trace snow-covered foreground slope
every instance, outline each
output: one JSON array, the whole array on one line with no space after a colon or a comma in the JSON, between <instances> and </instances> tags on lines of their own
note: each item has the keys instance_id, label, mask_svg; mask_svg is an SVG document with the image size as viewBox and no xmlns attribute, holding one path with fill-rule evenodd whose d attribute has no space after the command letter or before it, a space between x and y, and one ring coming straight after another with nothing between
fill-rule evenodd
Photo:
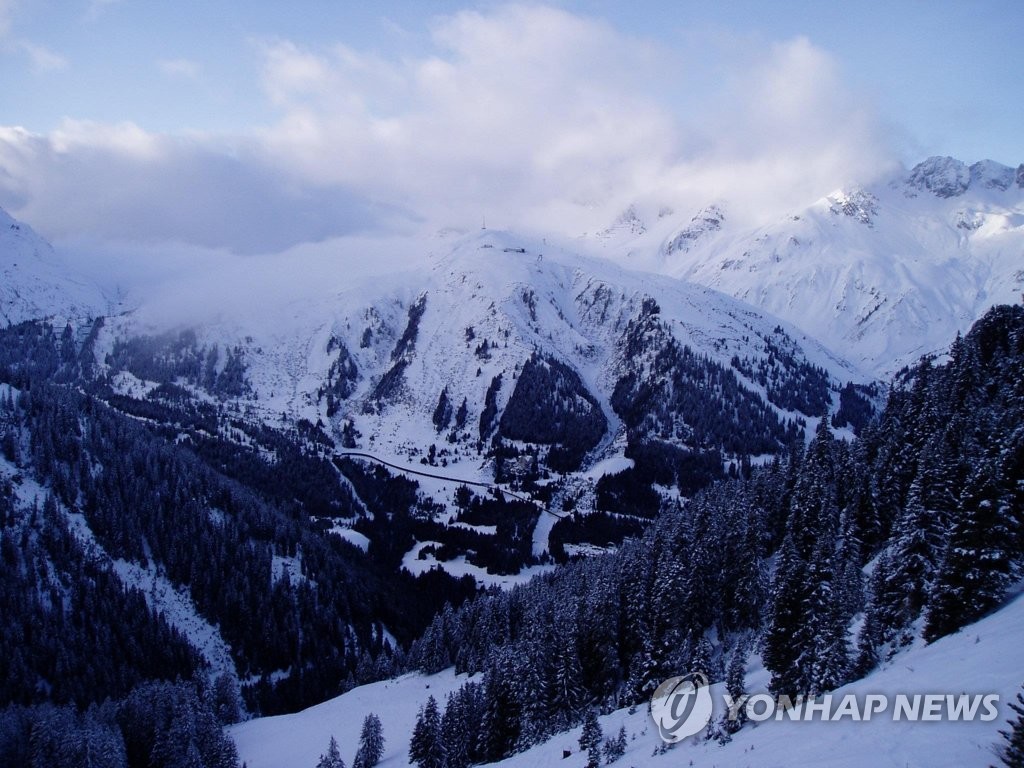
<instances>
[{"instance_id":1,"label":"snow-covered foreground slope","mask_svg":"<svg viewBox=\"0 0 1024 768\"><path fill-rule=\"evenodd\" d=\"M355 754L363 720L371 712L376 713L382 721L385 749L381 766L408 766L408 742L419 710L432 694L442 705L445 697L465 682L468 677L449 670L432 676L414 674L359 687L339 697L294 714L256 719L231 727L227 730L238 746L240 759L250 768L290 768L294 766L314 768L320 755L324 753L332 735L337 739L343 758L349 766Z\"/></svg>"},{"instance_id":2,"label":"snow-covered foreground slope","mask_svg":"<svg viewBox=\"0 0 1024 768\"><path fill-rule=\"evenodd\" d=\"M893 722L890 709L866 722L767 722L746 725L729 743L686 741L660 755L654 753L662 744L644 707L614 712L599 718L605 736L614 736L624 724L629 744L619 765L639 768L686 765L745 768L752 766L828 765L841 767L988 766L996 760L992 752L1010 712L1005 703L1015 696L1024 678L1024 596L1018 596L997 613L929 646L917 646L897 656L880 670L835 692L858 694L999 694L999 718L990 722ZM408 765L408 744L417 711L431 694L443 705L445 695L466 680L449 671L432 676L408 675L395 680L365 686L297 714L252 720L229 729L248 768L313 768L332 734L338 739L344 759L349 762L354 754L363 717L371 710L380 716L387 741L382 767L401 768ZM579 727L500 763L507 768L583 768L587 758L578 752ZM757 668L747 678L751 693L764 689L768 674ZM721 685L712 687L717 708L721 706ZM563 759L563 749L574 753Z\"/></svg>"},{"instance_id":3,"label":"snow-covered foreground slope","mask_svg":"<svg viewBox=\"0 0 1024 768\"><path fill-rule=\"evenodd\" d=\"M771 221L750 224L725 201L698 210L656 215L630 208L611 228L589 239L600 254L639 267L711 286L792 322L867 369L884 375L924 354L943 348L993 304L1018 302L1024 286L1024 173L986 160L969 166L951 158L931 158L905 174L866 186L855 185L829 192L812 204Z\"/></svg>"}]
</instances>

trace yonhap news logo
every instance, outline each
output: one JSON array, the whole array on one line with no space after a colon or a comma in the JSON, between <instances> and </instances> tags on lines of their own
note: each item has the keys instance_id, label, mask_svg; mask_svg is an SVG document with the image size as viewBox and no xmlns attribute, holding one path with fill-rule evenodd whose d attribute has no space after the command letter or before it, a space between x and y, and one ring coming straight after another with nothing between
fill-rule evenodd
<instances>
[{"instance_id":1,"label":"yonhap news logo","mask_svg":"<svg viewBox=\"0 0 1024 768\"><path fill-rule=\"evenodd\" d=\"M780 695L775 697L767 693L745 694L734 700L726 691L722 693L723 716L730 721L744 719L757 723L769 720L801 722L859 722L885 718L898 722L972 721L991 722L999 717L999 695L994 693L862 694L825 694L814 697ZM707 676L703 673L693 673L670 678L657 687L651 699L650 712L661 738L668 743L677 743L702 731L711 721L715 707Z\"/></svg>"},{"instance_id":2,"label":"yonhap news logo","mask_svg":"<svg viewBox=\"0 0 1024 768\"><path fill-rule=\"evenodd\" d=\"M698 733L706 727L712 718L713 704L707 677L702 673L692 673L685 676L677 676L664 681L654 692L651 702L651 715L658 728L660 737L668 743L675 743Z\"/></svg>"}]
</instances>

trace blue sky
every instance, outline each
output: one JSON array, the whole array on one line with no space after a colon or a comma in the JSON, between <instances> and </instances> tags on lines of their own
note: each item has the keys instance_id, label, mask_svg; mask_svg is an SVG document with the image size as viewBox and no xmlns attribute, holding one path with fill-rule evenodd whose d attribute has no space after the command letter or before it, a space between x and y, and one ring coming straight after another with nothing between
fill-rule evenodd
<instances>
[{"instance_id":1,"label":"blue sky","mask_svg":"<svg viewBox=\"0 0 1024 768\"><path fill-rule=\"evenodd\" d=\"M205 214L205 206L228 205L242 219L277 211L297 222L277 229L264 247L278 248L347 232L360 220L369 228L460 219L471 200L508 211L509 223L571 221L569 228L587 226L586 211L604 213L640 194L659 194L687 201L722 194L737 173L752 181L750 193L797 201L821 184L840 184L933 154L1024 163L1024 45L1024 3L995 0L968 2L630 2L566 0L537 5L404 0L396 2L165 0L0 0L0 203L54 238L183 242L242 250L260 249L265 233L246 240L244 224L228 231ZM180 204L170 224L158 225L145 208ZM195 181L205 188L200 203L183 201L181 191ZM107 190L117 184L127 192L105 191L85 204L81 189Z\"/></svg>"}]
</instances>

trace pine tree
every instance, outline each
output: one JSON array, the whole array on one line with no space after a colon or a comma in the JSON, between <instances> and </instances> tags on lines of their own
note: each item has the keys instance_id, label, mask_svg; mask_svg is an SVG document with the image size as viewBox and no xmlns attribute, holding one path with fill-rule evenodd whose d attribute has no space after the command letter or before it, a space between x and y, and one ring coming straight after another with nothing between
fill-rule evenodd
<instances>
[{"instance_id":1,"label":"pine tree","mask_svg":"<svg viewBox=\"0 0 1024 768\"><path fill-rule=\"evenodd\" d=\"M723 714L721 725L721 732L727 735L735 733L742 727L746 720L746 708L738 705L746 695L746 674L747 654L743 644L739 643L731 655L726 674L726 691L736 707L736 718L730 719L728 711Z\"/></svg>"},{"instance_id":2,"label":"pine tree","mask_svg":"<svg viewBox=\"0 0 1024 768\"><path fill-rule=\"evenodd\" d=\"M453 408L448 393L446 385L441 391L438 401L433 414L433 422L438 433L447 428L451 421Z\"/></svg>"},{"instance_id":3,"label":"pine tree","mask_svg":"<svg viewBox=\"0 0 1024 768\"><path fill-rule=\"evenodd\" d=\"M624 754L627 744L627 739L625 726L621 725L617 736L613 739L609 739L605 741L604 748L605 764L612 764L621 758Z\"/></svg>"},{"instance_id":4,"label":"pine tree","mask_svg":"<svg viewBox=\"0 0 1024 768\"><path fill-rule=\"evenodd\" d=\"M693 651L689 666L690 671L703 673L710 680L721 680L721 667L716 661L713 647L706 635L701 634L699 638L694 638L691 633L691 640Z\"/></svg>"},{"instance_id":5,"label":"pine tree","mask_svg":"<svg viewBox=\"0 0 1024 768\"><path fill-rule=\"evenodd\" d=\"M485 672L482 697L482 717L478 740L478 751L484 762L494 762L504 758L512 753L518 741L521 731L521 711L522 701L515 695L514 676L507 649L502 649L490 668Z\"/></svg>"},{"instance_id":6,"label":"pine tree","mask_svg":"<svg viewBox=\"0 0 1024 768\"><path fill-rule=\"evenodd\" d=\"M544 649L537 643L532 643L517 654L519 661L513 681L513 695L520 702L519 709L521 725L516 747L517 751L521 751L541 742L549 733L550 725L547 687L543 672Z\"/></svg>"},{"instance_id":7,"label":"pine tree","mask_svg":"<svg viewBox=\"0 0 1024 768\"><path fill-rule=\"evenodd\" d=\"M577 721L578 713L585 702L585 692L581 683L582 669L573 641L573 633L566 628L557 639L552 661L551 682L549 686L551 718L557 730L571 725Z\"/></svg>"},{"instance_id":8,"label":"pine tree","mask_svg":"<svg viewBox=\"0 0 1024 768\"><path fill-rule=\"evenodd\" d=\"M409 754L410 760L423 768L441 768L444 761L443 746L441 742L441 720L436 699L430 695L425 706L418 715L410 743Z\"/></svg>"},{"instance_id":9,"label":"pine tree","mask_svg":"<svg viewBox=\"0 0 1024 768\"><path fill-rule=\"evenodd\" d=\"M879 649L882 644L882 628L879 621L877 610L873 601L869 601L865 613L864 620L857 638L856 649L852 670L854 680L866 675L876 667L879 661Z\"/></svg>"},{"instance_id":10,"label":"pine tree","mask_svg":"<svg viewBox=\"0 0 1024 768\"><path fill-rule=\"evenodd\" d=\"M580 749L588 753L587 768L596 768L600 765L601 749L601 744L603 737L603 733L597 718L596 712L592 709L588 709L584 717L582 730L579 740Z\"/></svg>"},{"instance_id":11,"label":"pine tree","mask_svg":"<svg viewBox=\"0 0 1024 768\"><path fill-rule=\"evenodd\" d=\"M1007 768L1024 768L1024 695L1018 691L1016 702L1008 702L1009 706L1017 716L1007 722L1011 729L1000 732L1006 742L997 749L997 755Z\"/></svg>"},{"instance_id":12,"label":"pine tree","mask_svg":"<svg viewBox=\"0 0 1024 768\"><path fill-rule=\"evenodd\" d=\"M448 696L441 722L441 740L443 745L445 757L445 768L468 768L471 761L471 737L473 730L470 725L467 711L465 687Z\"/></svg>"},{"instance_id":13,"label":"pine tree","mask_svg":"<svg viewBox=\"0 0 1024 768\"><path fill-rule=\"evenodd\" d=\"M328 748L326 753L320 756L319 762L317 764L316 768L345 768L345 764L340 755L340 751L336 740L332 734L329 743Z\"/></svg>"},{"instance_id":14,"label":"pine tree","mask_svg":"<svg viewBox=\"0 0 1024 768\"><path fill-rule=\"evenodd\" d=\"M369 713L364 720L358 747L353 763L353 768L374 768L379 762L383 754L385 740L382 733L382 725L378 716L374 713Z\"/></svg>"},{"instance_id":15,"label":"pine tree","mask_svg":"<svg viewBox=\"0 0 1024 768\"><path fill-rule=\"evenodd\" d=\"M928 590L933 580L939 557L940 542L935 517L924 506L922 495L922 482L919 476L911 485L905 507L898 513L893 534L891 565L886 592L900 601L897 605L888 607L894 627L908 626L919 616L925 604Z\"/></svg>"},{"instance_id":16,"label":"pine tree","mask_svg":"<svg viewBox=\"0 0 1024 768\"><path fill-rule=\"evenodd\" d=\"M989 468L983 465L975 469L968 481L961 496L958 513L950 531L946 555L930 596L924 637L929 642L951 633L981 617L996 606L1005 593L1012 569L1009 550L1012 538L1008 521L1010 514L993 481Z\"/></svg>"},{"instance_id":17,"label":"pine tree","mask_svg":"<svg viewBox=\"0 0 1024 768\"><path fill-rule=\"evenodd\" d=\"M225 673L220 675L215 679L212 692L212 704L216 717L221 724L228 725L240 722L242 715L242 706L237 684L231 675Z\"/></svg>"},{"instance_id":18,"label":"pine tree","mask_svg":"<svg viewBox=\"0 0 1024 768\"><path fill-rule=\"evenodd\" d=\"M798 661L799 677L798 692L815 695L835 689L844 683L848 674L849 658L846 628L846 618L836 597L834 587L835 582L833 542L823 538L819 543L814 556L808 567L808 578L811 589L804 610L805 619L797 636L797 643L801 654Z\"/></svg>"},{"instance_id":19,"label":"pine tree","mask_svg":"<svg viewBox=\"0 0 1024 768\"><path fill-rule=\"evenodd\" d=\"M770 689L773 694L794 696L799 692L800 672L798 664L800 653L797 643L797 637L803 625L804 615L804 596L806 588L806 565L799 557L791 538L787 535L781 550L772 589L769 624L764 639L763 659L766 667L772 674Z\"/></svg>"}]
</instances>

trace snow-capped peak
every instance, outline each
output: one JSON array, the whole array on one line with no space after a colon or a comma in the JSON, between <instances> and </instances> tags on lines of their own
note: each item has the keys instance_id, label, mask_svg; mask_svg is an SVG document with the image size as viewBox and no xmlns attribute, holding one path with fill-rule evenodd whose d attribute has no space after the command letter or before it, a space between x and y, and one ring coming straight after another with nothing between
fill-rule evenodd
<instances>
[{"instance_id":1,"label":"snow-capped peak","mask_svg":"<svg viewBox=\"0 0 1024 768\"><path fill-rule=\"evenodd\" d=\"M970 186L979 186L990 189L1006 190L1014 184L1016 173L1014 169L991 160L982 160L970 165Z\"/></svg>"},{"instance_id":2,"label":"snow-capped peak","mask_svg":"<svg viewBox=\"0 0 1024 768\"><path fill-rule=\"evenodd\" d=\"M915 166L909 174L906 180L907 185L922 191L930 192L938 197L947 198L958 196L966 191L971 181L971 173L966 164L951 157L933 156Z\"/></svg>"},{"instance_id":3,"label":"snow-capped peak","mask_svg":"<svg viewBox=\"0 0 1024 768\"><path fill-rule=\"evenodd\" d=\"M677 251L687 251L698 241L713 233L721 230L726 217L720 204L711 204L698 211L691 219L687 226L678 232L667 241L663 247L663 253L668 256Z\"/></svg>"},{"instance_id":4,"label":"snow-capped peak","mask_svg":"<svg viewBox=\"0 0 1024 768\"><path fill-rule=\"evenodd\" d=\"M868 226L872 226L874 217L878 211L878 199L872 194L859 188L851 191L838 190L826 198L831 213L835 215L842 215L851 217Z\"/></svg>"},{"instance_id":5,"label":"snow-capped peak","mask_svg":"<svg viewBox=\"0 0 1024 768\"><path fill-rule=\"evenodd\" d=\"M991 160L981 160L969 166L955 158L935 156L928 159L914 167L906 178L906 185L917 190L930 192L941 199L961 196L969 189L989 189L1005 191L1016 182L1019 187L1024 179L1023 166L1015 169Z\"/></svg>"}]
</instances>

